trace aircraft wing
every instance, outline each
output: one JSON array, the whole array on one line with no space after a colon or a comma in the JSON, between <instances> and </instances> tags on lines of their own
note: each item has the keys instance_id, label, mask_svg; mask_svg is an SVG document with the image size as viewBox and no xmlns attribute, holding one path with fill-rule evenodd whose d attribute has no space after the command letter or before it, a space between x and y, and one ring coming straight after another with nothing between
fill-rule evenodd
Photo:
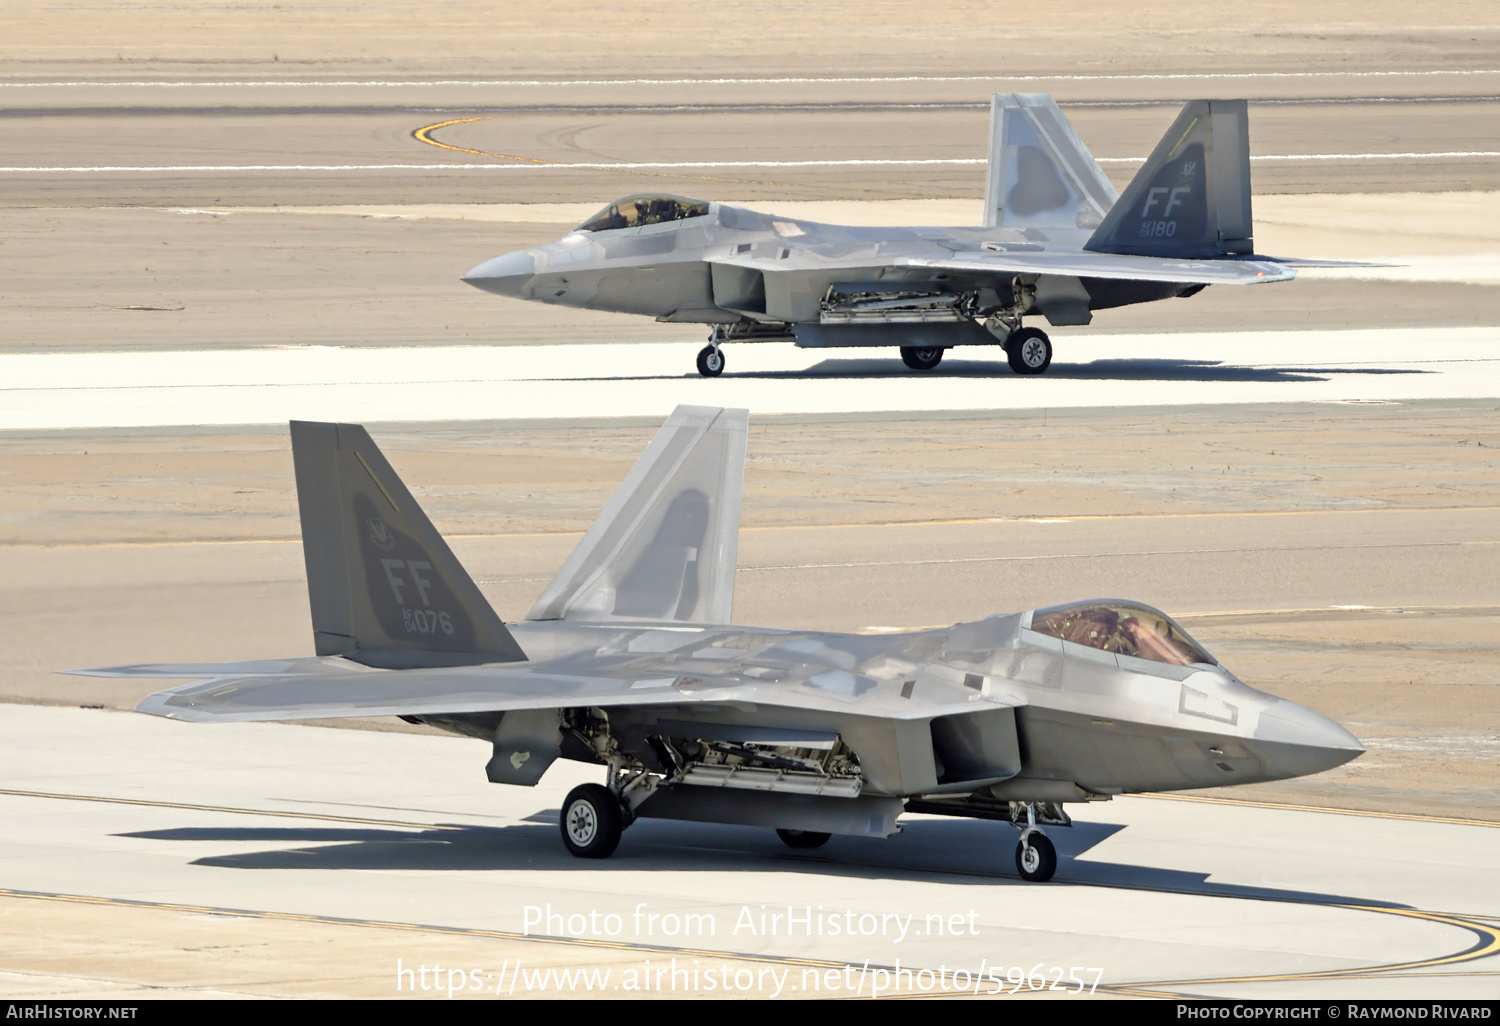
<instances>
[{"instance_id":1,"label":"aircraft wing","mask_svg":"<svg viewBox=\"0 0 1500 1026\"><path fill-rule=\"evenodd\" d=\"M112 678L167 679L250 677L275 676L292 673L307 675L336 675L361 665L341 658L307 657L207 664L189 663L159 664L140 664L60 671L72 675Z\"/></svg>"},{"instance_id":2,"label":"aircraft wing","mask_svg":"<svg viewBox=\"0 0 1500 1026\"><path fill-rule=\"evenodd\" d=\"M1281 264L1265 260L1229 259L1207 260L1079 251L1061 252L1014 250L1006 251L976 250L941 257L915 256L897 257L892 263L901 266L1007 274L1026 273L1194 284L1252 284L1289 280L1295 277L1296 271Z\"/></svg>"},{"instance_id":3,"label":"aircraft wing","mask_svg":"<svg viewBox=\"0 0 1500 1026\"><path fill-rule=\"evenodd\" d=\"M902 697L902 681L878 681L855 672L811 666L777 681L757 680L729 664L713 675L688 673L650 659L574 658L552 663L515 663L399 670L376 669L336 657L209 665L177 664L126 666L71 672L99 676L143 678L206 676L210 678L149 695L137 710L178 720L206 722L255 721L488 712L568 707L669 706L740 703L911 719L970 709L982 696L959 683L925 678L908 697ZM1020 697L989 697L988 701L1004 705L1024 704ZM275 662L292 666L288 671L272 672Z\"/></svg>"}]
</instances>

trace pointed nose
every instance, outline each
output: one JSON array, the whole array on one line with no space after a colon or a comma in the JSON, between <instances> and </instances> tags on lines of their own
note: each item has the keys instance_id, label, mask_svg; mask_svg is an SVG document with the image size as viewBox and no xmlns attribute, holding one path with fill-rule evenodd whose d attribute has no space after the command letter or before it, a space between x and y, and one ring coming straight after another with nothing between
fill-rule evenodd
<instances>
[{"instance_id":1,"label":"pointed nose","mask_svg":"<svg viewBox=\"0 0 1500 1026\"><path fill-rule=\"evenodd\" d=\"M1343 764L1363 753L1365 749L1355 736L1335 721L1312 710L1285 700L1280 700L1260 713L1255 739L1270 743L1259 747L1267 752L1267 771L1275 778L1288 778L1320 772Z\"/></svg>"},{"instance_id":2,"label":"pointed nose","mask_svg":"<svg viewBox=\"0 0 1500 1026\"><path fill-rule=\"evenodd\" d=\"M478 288L492 293L519 298L523 298L522 290L536 273L535 260L529 251L522 250L510 253L487 261L477 266L462 276L462 280Z\"/></svg>"}]
</instances>

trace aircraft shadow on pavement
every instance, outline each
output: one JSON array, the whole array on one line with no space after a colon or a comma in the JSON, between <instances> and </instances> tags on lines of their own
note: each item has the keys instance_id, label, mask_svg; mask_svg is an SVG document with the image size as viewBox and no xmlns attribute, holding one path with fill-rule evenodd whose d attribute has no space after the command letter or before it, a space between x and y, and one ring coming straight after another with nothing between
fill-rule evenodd
<instances>
[{"instance_id":1,"label":"aircraft shadow on pavement","mask_svg":"<svg viewBox=\"0 0 1500 1026\"><path fill-rule=\"evenodd\" d=\"M1345 376L1411 375L1435 373L1414 368L1350 367L1244 366L1209 360L1111 358L1076 364L1053 363L1046 373L1045 379L1120 381L1259 382L1322 382ZM839 358L824 360L803 370L725 372L726 377L745 379L845 379L902 378L917 381L932 378L998 378L1017 377L1005 361L954 360L928 372L913 372L897 360L878 358ZM666 380L697 375L664 374L660 375L612 376L581 380L618 381Z\"/></svg>"},{"instance_id":2,"label":"aircraft shadow on pavement","mask_svg":"<svg viewBox=\"0 0 1500 1026\"><path fill-rule=\"evenodd\" d=\"M184 827L125 833L125 837L188 842L270 843L277 848L196 858L191 865L246 870L333 870L463 872L510 870L553 872L611 869L636 872L787 872L793 865L810 873L869 879L941 880L954 885L1023 886L1012 862L1018 833L1007 824L933 818L906 821L902 833L888 839L835 837L819 850L792 852L768 829L646 819L633 825L610 860L575 859L563 850L553 818L542 814L505 827L463 826L430 830L324 827ZM1306 903L1406 907L1369 898L1212 882L1205 873L1078 858L1126 827L1112 824L1075 823L1074 827L1049 830L1060 857L1055 882L1222 897Z\"/></svg>"}]
</instances>

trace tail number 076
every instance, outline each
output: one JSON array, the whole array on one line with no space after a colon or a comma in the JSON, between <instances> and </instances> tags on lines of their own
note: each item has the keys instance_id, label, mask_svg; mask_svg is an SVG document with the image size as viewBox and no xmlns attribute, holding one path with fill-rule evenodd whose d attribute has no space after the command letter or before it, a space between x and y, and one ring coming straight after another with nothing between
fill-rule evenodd
<instances>
[{"instance_id":1,"label":"tail number 076","mask_svg":"<svg viewBox=\"0 0 1500 1026\"><path fill-rule=\"evenodd\" d=\"M448 612L439 610L403 608L404 627L408 633L452 635L455 629Z\"/></svg>"}]
</instances>

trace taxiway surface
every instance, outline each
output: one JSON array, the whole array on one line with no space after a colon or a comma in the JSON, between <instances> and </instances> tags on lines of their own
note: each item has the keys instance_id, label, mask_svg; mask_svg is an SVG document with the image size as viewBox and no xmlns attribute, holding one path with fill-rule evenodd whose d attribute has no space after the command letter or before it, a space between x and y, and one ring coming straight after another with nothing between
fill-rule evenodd
<instances>
[{"instance_id":1,"label":"taxiway surface","mask_svg":"<svg viewBox=\"0 0 1500 1026\"><path fill-rule=\"evenodd\" d=\"M951 350L938 371L913 373L890 350L804 350L776 343L727 347L730 370L719 379L703 379L691 367L695 347L676 344L565 345L529 347L273 348L222 351L0 355L0 430L279 423L288 420L387 421L539 420L578 417L651 417L682 403L748 408L762 415L1298 402L1343 402L1500 397L1500 328L1428 328L1416 347L1408 330L1189 333L1149 336L1075 336L1059 342L1059 355L1043 378L1018 378L990 346Z\"/></svg>"},{"instance_id":2,"label":"taxiway surface","mask_svg":"<svg viewBox=\"0 0 1500 1026\"><path fill-rule=\"evenodd\" d=\"M655 996L856 996L1009 991L1017 973L1060 987L1119 994L1284 997L1492 997L1500 944L1500 900L1474 883L1495 868L1500 832L1493 824L1335 814L1248 805L1130 798L1080 809L1072 828L1051 830L1063 857L1053 884L1023 885L1012 871L1013 828L998 824L913 816L901 835L882 841L839 838L815 853L789 853L769 830L640 821L610 860L589 864L565 854L554 821L565 790L595 774L559 762L535 790L488 786L482 777L483 745L458 740L281 725L192 726L122 713L2 706L4 810L4 988L15 996L129 992L397 996L398 966L462 968L457 996L488 997L518 981L526 996L617 996L657 968ZM67 921L84 901L97 918L136 929L154 923L152 951ZM546 969L609 971L586 984L537 980ZM269 930L300 946L297 966L263 947ZM728 969L731 989L690 972Z\"/></svg>"}]
</instances>

